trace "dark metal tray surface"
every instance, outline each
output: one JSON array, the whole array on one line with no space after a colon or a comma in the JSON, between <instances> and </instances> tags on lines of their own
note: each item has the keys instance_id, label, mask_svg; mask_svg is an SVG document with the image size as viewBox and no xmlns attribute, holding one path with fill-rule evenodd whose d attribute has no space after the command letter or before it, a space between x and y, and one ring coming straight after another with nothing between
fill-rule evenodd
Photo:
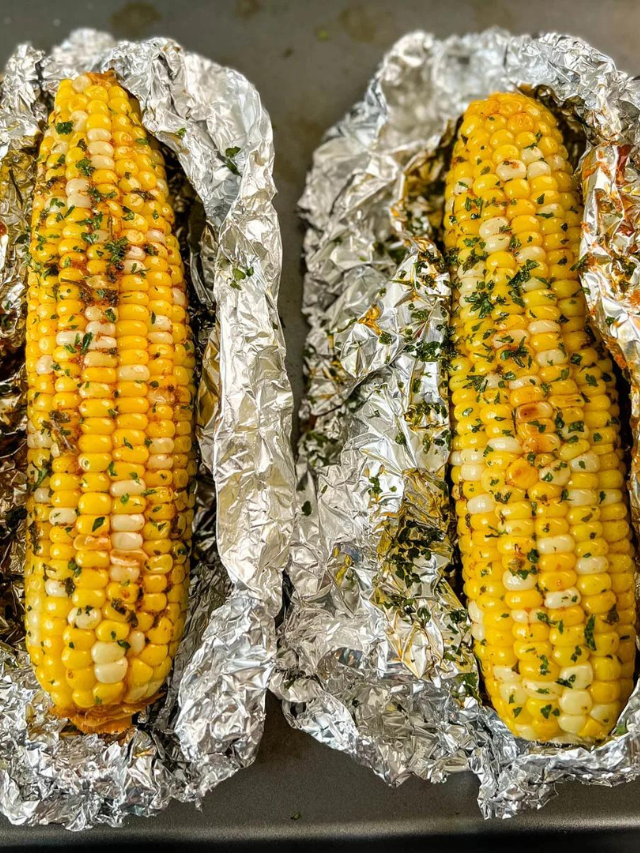
<instances>
[{"instance_id":1,"label":"dark metal tray surface","mask_svg":"<svg viewBox=\"0 0 640 853\"><path fill-rule=\"evenodd\" d=\"M2 65L18 41L30 40L38 47L48 48L75 28L85 25L107 30L124 39L166 34L187 47L240 70L256 85L271 116L275 130L277 206L282 229L284 257L280 309L287 337L289 370L297 400L302 390L301 356L306 328L300 313L302 276L300 260L302 233L295 211L313 151L324 133L361 95L383 52L404 33L422 27L441 37L500 25L516 33L556 30L581 36L612 57L624 71L637 72L640 31L639 0L447 0L153 0L55 0L0 0L0 59ZM565 850L569 844L601 853L640 851L640 782L611 789L574 784L562 786L559 796L539 812L531 812L509 821L482 821L476 802L477 784L472 774L457 774L440 786L414 779L393 790L344 755L332 751L287 726L274 699L270 698L265 736L256 763L217 788L206 798L202 810L175 803L155 819L130 818L123 829L98 828L84 833L70 833L58 827L14 827L0 817L0 847L8 850L43 847L146 849L271 850L404 850L454 851L470 845L474 850Z\"/></svg>"}]
</instances>

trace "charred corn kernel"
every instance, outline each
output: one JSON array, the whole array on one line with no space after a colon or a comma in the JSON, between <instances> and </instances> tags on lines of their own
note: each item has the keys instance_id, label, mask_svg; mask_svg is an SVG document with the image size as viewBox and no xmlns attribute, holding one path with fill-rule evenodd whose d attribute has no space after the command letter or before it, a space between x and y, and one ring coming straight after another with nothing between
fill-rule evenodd
<instances>
[{"instance_id":1,"label":"charred corn kernel","mask_svg":"<svg viewBox=\"0 0 640 853\"><path fill-rule=\"evenodd\" d=\"M196 467L193 443L194 359L187 313L183 267L171 228L174 216L169 202L162 153L141 125L138 106L109 72L61 82L43 141L34 195L28 283L27 352L28 479L34 487L26 508L35 533L26 546L26 643L39 680L59 710L91 730L124 717L123 700L141 707L156 693L169 670L184 626L187 605L188 557L193 500L187 489ZM63 133L71 115L78 115L71 134ZM59 162L58 150L57 143L65 143L65 163ZM64 206L64 219L53 213Z\"/></svg>"},{"instance_id":2,"label":"charred corn kernel","mask_svg":"<svg viewBox=\"0 0 640 853\"><path fill-rule=\"evenodd\" d=\"M451 323L455 352L451 377L453 435L451 469L464 581L476 650L494 707L514 734L530 739L599 739L611 731L629 689L635 651L632 549L621 459L616 393L612 380L603 377L610 369L586 331L586 304L574 264L578 256L582 210L560 134L550 113L522 94L498 94L469 106L452 156L456 165L447 175L444 242L453 259L454 306ZM487 193L508 202L494 211L486 203ZM469 235L473 235L473 271L469 270Z\"/></svg>"}]
</instances>

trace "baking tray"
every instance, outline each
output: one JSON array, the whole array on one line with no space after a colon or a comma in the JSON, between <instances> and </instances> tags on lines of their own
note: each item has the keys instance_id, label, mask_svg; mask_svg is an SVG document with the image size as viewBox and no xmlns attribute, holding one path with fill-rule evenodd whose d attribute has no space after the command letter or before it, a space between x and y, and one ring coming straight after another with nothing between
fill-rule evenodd
<instances>
[{"instance_id":1,"label":"baking tray","mask_svg":"<svg viewBox=\"0 0 640 853\"><path fill-rule=\"evenodd\" d=\"M77 26L93 26L129 39L165 34L187 47L240 70L256 85L272 118L275 132L277 200L285 256L280 306L287 338L289 371L298 400L302 389L301 360L305 328L300 312L302 278L300 264L302 233L295 211L312 153L323 135L361 95L383 51L410 29L426 28L440 37L500 25L516 33L556 30L581 36L615 59L623 70L638 72L637 44L640 37L640 2L633 0L448 0L201 0L138 2L95 0L0 0L0 62L4 62L16 43L26 40L46 49ZM483 821L476 804L477 784L471 774L455 774L445 785L430 785L415 779L393 790L343 754L336 753L287 726L274 699L269 699L266 732L257 761L211 792L200 811L189 805L174 804L154 819L130 818L122 829L99 828L85 833L70 833L57 827L16 828L0 817L0 849L43 847L97 848L118 844L119 849L260 850L328 850L458 850L471 844L476 851L491 850L565 850L569 843L599 853L637 851L640 847L640 782L612 789L565 784L558 797L543 809L506 821Z\"/></svg>"}]
</instances>

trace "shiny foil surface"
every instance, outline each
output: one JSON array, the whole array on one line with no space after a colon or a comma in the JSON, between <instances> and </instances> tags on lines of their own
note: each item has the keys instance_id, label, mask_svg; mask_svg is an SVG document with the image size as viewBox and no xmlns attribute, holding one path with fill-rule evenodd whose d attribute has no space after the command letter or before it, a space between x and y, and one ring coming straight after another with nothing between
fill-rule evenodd
<instances>
[{"instance_id":1,"label":"shiny foil surface","mask_svg":"<svg viewBox=\"0 0 640 853\"><path fill-rule=\"evenodd\" d=\"M611 739L596 747L537 745L515 738L482 699L479 671L472 652L468 618L459 597L445 469L449 427L446 376L450 283L436 239L443 211L443 178L457 121L472 100L519 88L542 99L563 121L569 150L582 174L586 221L581 250L583 281L592 318L630 383L632 456L630 490L636 533L640 516L640 465L636 445L640 407L640 154L640 86L584 41L556 34L516 37L497 29L442 41L425 31L402 37L384 58L362 101L328 132L316 153L299 209L306 223L304 308L311 327L306 350L308 389L301 411L302 435L299 447L297 519L288 574L288 606L280 632L278 666L272 682L291 724L369 767L392 785L413 775L439 782L451 771L472 770L480 779L479 806L486 817L510 817L525 808L539 808L555 794L555 782L574 780L614 786L640 774L640 691L636 688Z\"/></svg>"},{"instance_id":2,"label":"shiny foil surface","mask_svg":"<svg viewBox=\"0 0 640 853\"><path fill-rule=\"evenodd\" d=\"M292 397L284 366L284 343L276 306L281 264L280 232L273 204L273 145L270 121L253 86L241 75L158 37L141 43L116 42L107 34L80 29L48 56L26 44L18 47L7 64L0 99L0 709L0 810L16 824L60 823L74 831L102 823L119 825L127 814L152 815L174 799L197 802L214 786L254 760L263 729L265 696L276 653L275 618L280 608L282 571L288 555L293 519L293 465L290 448ZM176 202L177 230L190 273L190 313L199 351L198 436L200 451L189 617L184 637L162 697L122 736L83 735L48 710L49 700L39 688L24 648L21 604L26 478L25 474L24 333L28 231L38 145L57 84L64 77L113 68L121 85L140 100L144 127L165 145L170 186Z\"/></svg>"}]
</instances>

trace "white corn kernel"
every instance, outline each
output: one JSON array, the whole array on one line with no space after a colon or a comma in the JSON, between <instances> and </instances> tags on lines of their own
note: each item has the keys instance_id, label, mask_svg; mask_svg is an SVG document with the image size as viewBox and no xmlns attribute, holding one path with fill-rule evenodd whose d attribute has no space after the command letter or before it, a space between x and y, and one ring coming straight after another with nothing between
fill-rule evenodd
<instances>
[{"instance_id":1,"label":"white corn kernel","mask_svg":"<svg viewBox=\"0 0 640 853\"><path fill-rule=\"evenodd\" d=\"M145 521L144 515L140 514L115 514L111 516L111 526L114 532L136 532L140 530L144 527Z\"/></svg>"},{"instance_id":2,"label":"white corn kernel","mask_svg":"<svg viewBox=\"0 0 640 853\"><path fill-rule=\"evenodd\" d=\"M473 601L469 601L468 611L471 621L481 623L484 621L484 614L477 603L477 602Z\"/></svg>"},{"instance_id":3,"label":"white corn kernel","mask_svg":"<svg viewBox=\"0 0 640 853\"><path fill-rule=\"evenodd\" d=\"M90 276L85 279L87 285L95 289L108 289L112 286L109 281L105 276L101 275L93 275L95 276Z\"/></svg>"},{"instance_id":4,"label":"white corn kernel","mask_svg":"<svg viewBox=\"0 0 640 853\"><path fill-rule=\"evenodd\" d=\"M94 142L99 141L107 142L111 139L111 135L109 131L104 129L98 128L92 128L87 131L87 137L90 142Z\"/></svg>"},{"instance_id":5,"label":"white corn kernel","mask_svg":"<svg viewBox=\"0 0 640 853\"><path fill-rule=\"evenodd\" d=\"M524 387L536 385L540 385L540 381L537 376L530 375L519 377L508 382L508 386L510 390L515 390Z\"/></svg>"},{"instance_id":6,"label":"white corn kernel","mask_svg":"<svg viewBox=\"0 0 640 853\"><path fill-rule=\"evenodd\" d=\"M604 556L592 556L588 557L582 557L577 560L576 569L577 574L582 575L596 574L607 571L608 567L608 559Z\"/></svg>"},{"instance_id":7,"label":"white corn kernel","mask_svg":"<svg viewBox=\"0 0 640 853\"><path fill-rule=\"evenodd\" d=\"M568 355L559 348L555 348L549 350L538 352L535 357L539 365L543 367L568 363Z\"/></svg>"},{"instance_id":8,"label":"white corn kernel","mask_svg":"<svg viewBox=\"0 0 640 853\"><path fill-rule=\"evenodd\" d=\"M66 188L67 197L78 192L86 193L90 186L89 181L84 178L75 178L67 181Z\"/></svg>"},{"instance_id":9,"label":"white corn kernel","mask_svg":"<svg viewBox=\"0 0 640 853\"><path fill-rule=\"evenodd\" d=\"M529 611L522 609L511 610L511 619L518 624L529 624L531 620L531 615Z\"/></svg>"},{"instance_id":10,"label":"white corn kernel","mask_svg":"<svg viewBox=\"0 0 640 853\"><path fill-rule=\"evenodd\" d=\"M49 523L56 525L71 525L75 524L76 518L76 511L72 508L55 508L50 511L49 516Z\"/></svg>"},{"instance_id":11,"label":"white corn kernel","mask_svg":"<svg viewBox=\"0 0 640 853\"><path fill-rule=\"evenodd\" d=\"M461 451L461 458L463 463L479 463L484 461L484 452L481 450L477 450L470 448L466 448Z\"/></svg>"},{"instance_id":12,"label":"white corn kernel","mask_svg":"<svg viewBox=\"0 0 640 853\"><path fill-rule=\"evenodd\" d=\"M499 688L499 692L502 699L510 705L523 705L526 701L528 697L526 692L522 686L515 684L510 684L502 683Z\"/></svg>"},{"instance_id":13,"label":"white corn kernel","mask_svg":"<svg viewBox=\"0 0 640 853\"><path fill-rule=\"evenodd\" d=\"M128 274L139 273L143 270L147 270L143 263L139 260L128 258L123 261L123 273Z\"/></svg>"},{"instance_id":14,"label":"white corn kernel","mask_svg":"<svg viewBox=\"0 0 640 853\"><path fill-rule=\"evenodd\" d=\"M135 630L130 633L128 640L131 654L137 655L144 649L146 642L144 632Z\"/></svg>"},{"instance_id":15,"label":"white corn kernel","mask_svg":"<svg viewBox=\"0 0 640 853\"><path fill-rule=\"evenodd\" d=\"M600 471L600 460L597 454L592 452L588 452L574 458L570 462L571 471L593 473Z\"/></svg>"},{"instance_id":16,"label":"white corn kernel","mask_svg":"<svg viewBox=\"0 0 640 853\"><path fill-rule=\"evenodd\" d=\"M545 595L544 602L545 607L549 609L559 609L573 606L580 603L582 597L576 587L570 587L564 590L547 592Z\"/></svg>"},{"instance_id":17,"label":"white corn kernel","mask_svg":"<svg viewBox=\"0 0 640 853\"><path fill-rule=\"evenodd\" d=\"M77 330L57 331L56 340L56 344L61 347L74 346L81 341L81 336Z\"/></svg>"},{"instance_id":18,"label":"white corn kernel","mask_svg":"<svg viewBox=\"0 0 640 853\"><path fill-rule=\"evenodd\" d=\"M83 74L79 76L72 80L72 87L76 93L80 93L84 92L91 84L91 80L88 76Z\"/></svg>"},{"instance_id":19,"label":"white corn kernel","mask_svg":"<svg viewBox=\"0 0 640 853\"><path fill-rule=\"evenodd\" d=\"M531 146L523 149L521 153L521 158L523 162L527 165L536 161L543 159L543 155L541 150L536 146Z\"/></svg>"},{"instance_id":20,"label":"white corn kernel","mask_svg":"<svg viewBox=\"0 0 640 853\"><path fill-rule=\"evenodd\" d=\"M554 465L542 467L539 471L539 478L542 483L550 483L559 486L566 486L571 478L571 470L568 465L561 466L560 464L556 463Z\"/></svg>"},{"instance_id":21,"label":"white corn kernel","mask_svg":"<svg viewBox=\"0 0 640 853\"><path fill-rule=\"evenodd\" d=\"M547 155L545 159L550 168L551 172L559 171L560 172L570 171L570 167L566 159L558 154Z\"/></svg>"},{"instance_id":22,"label":"white corn kernel","mask_svg":"<svg viewBox=\"0 0 640 853\"><path fill-rule=\"evenodd\" d=\"M36 373L39 375L44 375L53 372L53 359L51 355L46 354L39 357L36 362Z\"/></svg>"},{"instance_id":23,"label":"white corn kernel","mask_svg":"<svg viewBox=\"0 0 640 853\"><path fill-rule=\"evenodd\" d=\"M150 454L168 454L173 452L174 448L174 440L169 437L164 437L160 438L154 438L149 445L149 450Z\"/></svg>"},{"instance_id":24,"label":"white corn kernel","mask_svg":"<svg viewBox=\"0 0 640 853\"><path fill-rule=\"evenodd\" d=\"M557 333L561 332L561 326L557 322L549 320L537 320L529 323L529 331L531 335L536 335L548 333Z\"/></svg>"},{"instance_id":25,"label":"white corn kernel","mask_svg":"<svg viewBox=\"0 0 640 853\"><path fill-rule=\"evenodd\" d=\"M67 590L64 583L50 579L45 581L45 592L47 596L58 598L67 598L68 596Z\"/></svg>"},{"instance_id":26,"label":"white corn kernel","mask_svg":"<svg viewBox=\"0 0 640 853\"><path fill-rule=\"evenodd\" d=\"M101 155L113 158L114 150L113 146L106 140L101 140L91 141L90 139L88 146L88 153L92 155Z\"/></svg>"},{"instance_id":27,"label":"white corn kernel","mask_svg":"<svg viewBox=\"0 0 640 853\"><path fill-rule=\"evenodd\" d=\"M119 660L125 656L126 652L125 648L116 642L108 642L96 641L91 648L91 653L94 663L99 664L103 664L113 662Z\"/></svg>"},{"instance_id":28,"label":"white corn kernel","mask_svg":"<svg viewBox=\"0 0 640 853\"><path fill-rule=\"evenodd\" d=\"M472 515L474 514L485 513L495 510L495 502L493 498L490 494L487 493L473 497L467 502L467 512Z\"/></svg>"},{"instance_id":29,"label":"white corn kernel","mask_svg":"<svg viewBox=\"0 0 640 853\"><path fill-rule=\"evenodd\" d=\"M153 329L162 332L167 332L171 331L172 327L172 322L168 316L162 315L156 315L152 319L152 325Z\"/></svg>"},{"instance_id":30,"label":"white corn kernel","mask_svg":"<svg viewBox=\"0 0 640 853\"><path fill-rule=\"evenodd\" d=\"M118 566L137 569L146 562L147 556L143 550L125 550L111 549L109 556L112 564Z\"/></svg>"},{"instance_id":31,"label":"white corn kernel","mask_svg":"<svg viewBox=\"0 0 640 853\"><path fill-rule=\"evenodd\" d=\"M73 608L68 617L68 622L83 630L92 630L98 626L102 620L102 615L100 610L96 608L89 608L88 610L83 608Z\"/></svg>"},{"instance_id":32,"label":"white corn kernel","mask_svg":"<svg viewBox=\"0 0 640 853\"><path fill-rule=\"evenodd\" d=\"M587 690L573 689L565 689L559 700L560 707L563 712L572 715L576 715L587 714L591 710L593 703L590 695Z\"/></svg>"},{"instance_id":33,"label":"white corn kernel","mask_svg":"<svg viewBox=\"0 0 640 853\"><path fill-rule=\"evenodd\" d=\"M87 320L92 321L102 321L104 317L104 312L102 308L96 305L93 305L86 308L84 314ZM117 308L109 308L110 312L117 317ZM114 332L111 334L115 334L115 330Z\"/></svg>"},{"instance_id":34,"label":"white corn kernel","mask_svg":"<svg viewBox=\"0 0 640 853\"><path fill-rule=\"evenodd\" d=\"M497 373L488 373L484 376L487 388L490 389L501 387L503 383L503 380L501 375Z\"/></svg>"},{"instance_id":35,"label":"white corn kernel","mask_svg":"<svg viewBox=\"0 0 640 853\"><path fill-rule=\"evenodd\" d=\"M114 160L110 157L102 155L93 155L91 158L91 166L95 169L102 169L113 170L115 166Z\"/></svg>"},{"instance_id":36,"label":"white corn kernel","mask_svg":"<svg viewBox=\"0 0 640 853\"><path fill-rule=\"evenodd\" d=\"M137 480L127 480L115 481L111 483L109 490L111 496L116 498L121 497L127 494L132 495L139 495L146 490L145 482L140 479Z\"/></svg>"},{"instance_id":37,"label":"white corn kernel","mask_svg":"<svg viewBox=\"0 0 640 853\"><path fill-rule=\"evenodd\" d=\"M569 489L566 497L567 501L575 506L586 506L590 505L597 506L598 502L598 497L596 491L589 489Z\"/></svg>"},{"instance_id":38,"label":"white corn kernel","mask_svg":"<svg viewBox=\"0 0 640 853\"><path fill-rule=\"evenodd\" d=\"M565 682L564 686L570 685L570 689L584 690L590 686L593 680L593 670L591 664L587 662L582 664L562 668L559 677L559 681Z\"/></svg>"},{"instance_id":39,"label":"white corn kernel","mask_svg":"<svg viewBox=\"0 0 640 853\"><path fill-rule=\"evenodd\" d=\"M92 203L89 197L85 194L78 192L68 195L68 203L69 207L88 209L92 207Z\"/></svg>"},{"instance_id":40,"label":"white corn kernel","mask_svg":"<svg viewBox=\"0 0 640 853\"><path fill-rule=\"evenodd\" d=\"M543 175L547 175L551 174L551 170L548 164L544 160L541 160L530 163L527 169L527 176L529 180L534 179Z\"/></svg>"},{"instance_id":41,"label":"white corn kernel","mask_svg":"<svg viewBox=\"0 0 640 853\"><path fill-rule=\"evenodd\" d=\"M522 680L521 676L510 667L502 666L498 665L493 668L493 674L496 679L497 680L504 683L521 684Z\"/></svg>"},{"instance_id":42,"label":"white corn kernel","mask_svg":"<svg viewBox=\"0 0 640 853\"><path fill-rule=\"evenodd\" d=\"M150 456L147 463L147 467L151 470L170 470L174 464L174 460L173 456L164 454L156 454Z\"/></svg>"},{"instance_id":43,"label":"white corn kernel","mask_svg":"<svg viewBox=\"0 0 640 853\"><path fill-rule=\"evenodd\" d=\"M173 345L173 338L172 334L164 331L159 331L157 332L150 332L148 335L148 342L155 344L166 344Z\"/></svg>"},{"instance_id":44,"label":"white corn kernel","mask_svg":"<svg viewBox=\"0 0 640 853\"><path fill-rule=\"evenodd\" d=\"M485 639L485 628L483 624L477 623L473 623L471 629L471 635L476 641L481 642Z\"/></svg>"},{"instance_id":45,"label":"white corn kernel","mask_svg":"<svg viewBox=\"0 0 640 853\"><path fill-rule=\"evenodd\" d=\"M484 245L484 251L489 255L500 251L504 251L508 249L511 239L509 233L503 234L496 234L486 238Z\"/></svg>"},{"instance_id":46,"label":"white corn kernel","mask_svg":"<svg viewBox=\"0 0 640 853\"><path fill-rule=\"evenodd\" d=\"M537 550L542 555L558 553L572 553L575 548L575 541L572 535L566 534L561 534L550 537L539 537L537 541Z\"/></svg>"},{"instance_id":47,"label":"white corn kernel","mask_svg":"<svg viewBox=\"0 0 640 853\"><path fill-rule=\"evenodd\" d=\"M128 662L126 657L119 658L119 660L107 663L96 664L94 668L95 677L99 683L110 684L119 682L123 680L126 674L128 667Z\"/></svg>"},{"instance_id":48,"label":"white corn kernel","mask_svg":"<svg viewBox=\"0 0 640 853\"><path fill-rule=\"evenodd\" d=\"M510 224L508 219L504 217L491 217L483 221L479 229L479 235L481 239L485 240L492 236L508 231L510 228Z\"/></svg>"},{"instance_id":49,"label":"white corn kernel","mask_svg":"<svg viewBox=\"0 0 640 853\"><path fill-rule=\"evenodd\" d=\"M503 160L496 168L496 172L499 178L503 181L510 181L516 179L524 179L527 174L527 167L522 161L515 159L517 160Z\"/></svg>"},{"instance_id":50,"label":"white corn kernel","mask_svg":"<svg viewBox=\"0 0 640 853\"><path fill-rule=\"evenodd\" d=\"M187 304L186 295L181 288L173 287L172 290L173 304L182 307L186 307Z\"/></svg>"},{"instance_id":51,"label":"white corn kernel","mask_svg":"<svg viewBox=\"0 0 640 853\"><path fill-rule=\"evenodd\" d=\"M552 699L563 693L563 688L554 682L541 681L525 678L522 681L522 685L526 691L528 696L535 698L548 697Z\"/></svg>"},{"instance_id":52,"label":"white corn kernel","mask_svg":"<svg viewBox=\"0 0 640 853\"><path fill-rule=\"evenodd\" d=\"M87 325L86 332L95 335L103 335L114 336L116 333L116 327L114 323L110 322L91 321Z\"/></svg>"},{"instance_id":53,"label":"white corn kernel","mask_svg":"<svg viewBox=\"0 0 640 853\"><path fill-rule=\"evenodd\" d=\"M577 735L583 728L587 721L586 715L577 715L561 714L558 719L559 727L566 732Z\"/></svg>"},{"instance_id":54,"label":"white corn kernel","mask_svg":"<svg viewBox=\"0 0 640 853\"><path fill-rule=\"evenodd\" d=\"M486 444L495 451L509 452L515 454L521 454L523 451L521 444L515 437L505 436L504 437L492 438Z\"/></svg>"},{"instance_id":55,"label":"white corn kernel","mask_svg":"<svg viewBox=\"0 0 640 853\"><path fill-rule=\"evenodd\" d=\"M80 132L86 129L86 123L88 116L86 112L82 110L76 110L70 114L70 119L73 123L73 130L76 132Z\"/></svg>"},{"instance_id":56,"label":"white corn kernel","mask_svg":"<svg viewBox=\"0 0 640 853\"><path fill-rule=\"evenodd\" d=\"M461 479L468 482L475 482L480 481L485 470L485 466L480 463L466 463L461 466L460 473Z\"/></svg>"},{"instance_id":57,"label":"white corn kernel","mask_svg":"<svg viewBox=\"0 0 640 853\"><path fill-rule=\"evenodd\" d=\"M505 571L502 578L502 582L505 588L510 591L521 591L535 588L536 584L536 575L530 571L525 577L522 577L509 571Z\"/></svg>"},{"instance_id":58,"label":"white corn kernel","mask_svg":"<svg viewBox=\"0 0 640 853\"><path fill-rule=\"evenodd\" d=\"M551 213L551 217L563 219L564 215L564 211L561 205L557 203L553 203L549 204L542 205L539 209L538 213L544 215L548 217Z\"/></svg>"},{"instance_id":59,"label":"white corn kernel","mask_svg":"<svg viewBox=\"0 0 640 853\"><path fill-rule=\"evenodd\" d=\"M93 339L89 344L88 350L102 350L115 348L117 344L115 337L105 335L101 335L98 337Z\"/></svg>"},{"instance_id":60,"label":"white corn kernel","mask_svg":"<svg viewBox=\"0 0 640 853\"><path fill-rule=\"evenodd\" d=\"M47 487L40 487L34 490L34 499L36 503L48 503L50 499L50 489Z\"/></svg>"},{"instance_id":61,"label":"white corn kernel","mask_svg":"<svg viewBox=\"0 0 640 853\"><path fill-rule=\"evenodd\" d=\"M141 549L144 542L143 538L139 533L133 532L116 532L111 535L112 548L125 551L137 550Z\"/></svg>"},{"instance_id":62,"label":"white corn kernel","mask_svg":"<svg viewBox=\"0 0 640 853\"><path fill-rule=\"evenodd\" d=\"M31 448L50 448L53 442L50 434L43 432L37 432L28 434L28 446Z\"/></svg>"},{"instance_id":63,"label":"white corn kernel","mask_svg":"<svg viewBox=\"0 0 640 853\"><path fill-rule=\"evenodd\" d=\"M109 576L111 581L117 583L131 583L136 581L140 575L140 569L136 566L128 566L114 565L112 564L109 571Z\"/></svg>"}]
</instances>

